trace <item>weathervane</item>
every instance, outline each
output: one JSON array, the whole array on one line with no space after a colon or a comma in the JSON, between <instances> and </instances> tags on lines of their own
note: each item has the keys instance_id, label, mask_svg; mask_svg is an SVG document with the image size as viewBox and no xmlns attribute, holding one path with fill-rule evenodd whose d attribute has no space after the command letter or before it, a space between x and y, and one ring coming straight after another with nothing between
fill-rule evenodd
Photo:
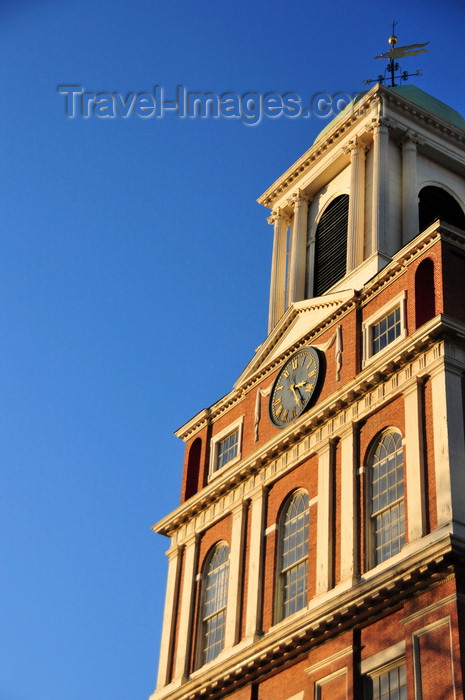
<instances>
[{"instance_id":1,"label":"weathervane","mask_svg":"<svg viewBox=\"0 0 465 700\"><path fill-rule=\"evenodd\" d=\"M414 73L409 74L408 71L400 72L400 67L396 59L410 56L429 51L424 48L429 42L421 44L416 44L395 48L398 40L394 33L394 28L397 23L393 21L392 33L388 41L392 48L387 52L375 57L375 59L388 59L389 61L384 73L384 75L380 75L375 79L364 80L363 82L367 85L374 82L384 83L385 80L390 78L392 88L396 86L396 79L400 81L406 81L409 77L422 75L422 71L418 70ZM396 76L396 71L399 74Z\"/></svg>"}]
</instances>

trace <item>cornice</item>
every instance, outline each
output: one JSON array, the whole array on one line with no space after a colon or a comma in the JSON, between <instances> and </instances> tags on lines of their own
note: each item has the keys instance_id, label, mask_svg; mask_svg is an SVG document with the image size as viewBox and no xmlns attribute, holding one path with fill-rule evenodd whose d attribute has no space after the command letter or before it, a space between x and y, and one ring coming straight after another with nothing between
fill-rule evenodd
<instances>
[{"instance_id":1,"label":"cornice","mask_svg":"<svg viewBox=\"0 0 465 700\"><path fill-rule=\"evenodd\" d=\"M386 101L407 114L411 120L428 127L428 129L433 128L436 132L442 136L446 136L452 139L455 145L460 145L465 148L465 132L461 129L448 122L425 108L410 100L394 90L387 88L383 88L382 94Z\"/></svg>"},{"instance_id":2,"label":"cornice","mask_svg":"<svg viewBox=\"0 0 465 700\"><path fill-rule=\"evenodd\" d=\"M292 303L265 341L258 349L254 357L237 380L234 387L238 389L252 386L274 369L283 359L313 338L319 335L353 306L356 300L355 289L345 291ZM266 362L266 357L270 355L299 316L325 308L328 310L328 315L311 330L288 348L272 361L265 364L260 373L256 374L260 369L261 365Z\"/></svg>"},{"instance_id":3,"label":"cornice","mask_svg":"<svg viewBox=\"0 0 465 700\"><path fill-rule=\"evenodd\" d=\"M213 422L244 398L247 393L276 369L292 352L313 341L326 330L334 324L357 303L365 304L404 271L409 264L440 239L447 241L465 250L465 233L459 229L438 220L418 235L395 254L390 262L358 292L353 289L318 298L293 303L264 342L258 349L256 354L235 383L234 389L209 408L203 410L175 432L176 436L185 441L191 438L208 424ZM306 334L271 361L266 362L266 356L270 354L299 316L313 309L317 310L326 307L334 310Z\"/></svg>"},{"instance_id":4,"label":"cornice","mask_svg":"<svg viewBox=\"0 0 465 700\"><path fill-rule=\"evenodd\" d=\"M407 596L417 595L429 588L440 584L453 576L455 559L463 554L463 547L461 543L454 547L449 532L445 530L434 533L427 543L368 580L360 579L358 583L345 590L333 589L332 596L319 604L318 598L313 600L308 610L274 627L250 646L244 647L211 665L194 673L189 680L177 688L161 688L152 696L152 700L161 700L164 696L173 700L198 700L208 698L222 698L240 687L250 683L258 677L263 678L309 654L311 649L345 630L362 626L375 617L383 616L391 610L398 609Z\"/></svg>"},{"instance_id":5,"label":"cornice","mask_svg":"<svg viewBox=\"0 0 465 700\"><path fill-rule=\"evenodd\" d=\"M250 497L250 490L260 483L270 483L281 476L283 472L293 467L319 450L324 442L340 435L350 422L363 420L382 405L399 396L414 376L422 376L432 372L443 360L445 352L442 336L452 335L454 339L460 332L465 333L465 325L455 323L450 327L447 318L439 315L394 346L391 351L372 362L337 392L320 402L289 426L213 481L195 495L153 526L154 531L181 541L191 529L201 530L210 526L215 520L228 514L233 503L238 499Z\"/></svg>"},{"instance_id":6,"label":"cornice","mask_svg":"<svg viewBox=\"0 0 465 700\"><path fill-rule=\"evenodd\" d=\"M421 255L439 240L447 240L455 244L458 244L465 248L465 233L461 230L437 220L426 229L420 233L410 242L393 255L391 262L388 264L364 286L360 293L360 301L362 305L372 298L388 284L391 282L408 267L414 259Z\"/></svg>"},{"instance_id":7,"label":"cornice","mask_svg":"<svg viewBox=\"0 0 465 700\"><path fill-rule=\"evenodd\" d=\"M307 172L318 162L353 128L354 124L358 123L368 114L372 111L375 98L380 86L376 85L355 104L353 108L346 116L342 115L330 130L320 138L277 180L257 199L258 203L272 209L275 202L288 190Z\"/></svg>"},{"instance_id":8,"label":"cornice","mask_svg":"<svg viewBox=\"0 0 465 700\"><path fill-rule=\"evenodd\" d=\"M286 192L290 191L297 181L311 169L339 143L356 124L360 124L367 115L371 114L375 120L368 124L367 130L375 124L384 124L390 128L405 131L409 126L381 113L386 108L403 113L409 120L442 138L446 138L453 143L455 148L465 149L465 135L464 131L405 97L396 91L382 85L377 84L354 105L353 110L346 115L341 115L332 128L320 138L263 193L256 201L264 206L273 209L276 203ZM433 139L429 139L431 146L440 148L439 144ZM374 103L379 105L376 116L373 107Z\"/></svg>"}]
</instances>

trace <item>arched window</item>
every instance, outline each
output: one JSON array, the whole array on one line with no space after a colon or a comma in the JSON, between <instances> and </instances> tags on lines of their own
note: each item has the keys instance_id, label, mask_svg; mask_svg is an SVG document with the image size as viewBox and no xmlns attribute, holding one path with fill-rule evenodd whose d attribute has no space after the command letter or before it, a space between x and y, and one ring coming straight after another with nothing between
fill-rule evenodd
<instances>
[{"instance_id":1,"label":"arched window","mask_svg":"<svg viewBox=\"0 0 465 700\"><path fill-rule=\"evenodd\" d=\"M280 620L307 606L308 598L308 548L309 526L309 502L308 495L303 491L297 491L292 496L282 514L279 530L280 543L276 618Z\"/></svg>"},{"instance_id":2,"label":"arched window","mask_svg":"<svg viewBox=\"0 0 465 700\"><path fill-rule=\"evenodd\" d=\"M199 488L199 482L200 462L202 443L201 438L196 438L190 448L188 459L185 488L184 499L186 500L196 493Z\"/></svg>"},{"instance_id":3,"label":"arched window","mask_svg":"<svg viewBox=\"0 0 465 700\"><path fill-rule=\"evenodd\" d=\"M200 665L209 662L218 656L224 646L227 598L229 574L229 548L227 544L221 542L213 549L207 560L202 579L201 620L201 646Z\"/></svg>"},{"instance_id":4,"label":"arched window","mask_svg":"<svg viewBox=\"0 0 465 700\"><path fill-rule=\"evenodd\" d=\"M348 217L349 203L349 195L345 194L339 196L332 200L323 213L318 224L315 237L314 280L314 296L318 296L323 294L340 279L346 274Z\"/></svg>"},{"instance_id":5,"label":"arched window","mask_svg":"<svg viewBox=\"0 0 465 700\"><path fill-rule=\"evenodd\" d=\"M443 188L432 185L429 185L422 188L419 194L419 227L421 232L439 218L443 221L461 229L465 229L465 216L463 211L456 199Z\"/></svg>"},{"instance_id":6,"label":"arched window","mask_svg":"<svg viewBox=\"0 0 465 700\"><path fill-rule=\"evenodd\" d=\"M392 430L387 430L376 440L372 448L368 465L368 470L370 478L370 503L371 549L368 553L369 562L374 566L388 559L399 552L405 543L404 488L403 457L402 438L399 432Z\"/></svg>"},{"instance_id":7,"label":"arched window","mask_svg":"<svg viewBox=\"0 0 465 700\"><path fill-rule=\"evenodd\" d=\"M418 328L429 320L435 316L435 296L434 273L434 264L431 259L427 258L421 262L416 271L415 276L415 327Z\"/></svg>"}]
</instances>

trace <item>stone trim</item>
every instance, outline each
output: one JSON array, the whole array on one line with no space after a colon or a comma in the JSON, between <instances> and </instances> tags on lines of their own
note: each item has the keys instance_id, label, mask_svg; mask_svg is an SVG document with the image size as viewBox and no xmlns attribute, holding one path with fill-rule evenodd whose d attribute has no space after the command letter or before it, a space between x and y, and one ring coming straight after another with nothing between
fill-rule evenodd
<instances>
[{"instance_id":1,"label":"stone trim","mask_svg":"<svg viewBox=\"0 0 465 700\"><path fill-rule=\"evenodd\" d=\"M257 484L271 483L296 464L319 450L323 441L332 438L338 437L350 422L364 419L383 404L400 395L414 376L421 376L432 372L437 364L441 362L445 351L445 341L433 340L435 336L447 329L447 319L437 316L393 348L393 352L376 359L337 395L333 395L304 414L290 427L282 431L259 450L240 462L235 469L209 484L196 497L189 500L153 526L154 531L183 540L187 522L196 517L195 524L190 523L189 527L202 531L218 518L218 512L225 513L238 498L245 497Z\"/></svg>"},{"instance_id":2,"label":"stone trim","mask_svg":"<svg viewBox=\"0 0 465 700\"><path fill-rule=\"evenodd\" d=\"M338 660L349 654L353 653L353 646L349 646L344 648L330 656L326 657L326 658L319 662L314 664L304 671L309 675L319 670L325 666L329 665Z\"/></svg>"},{"instance_id":3,"label":"stone trim","mask_svg":"<svg viewBox=\"0 0 465 700\"><path fill-rule=\"evenodd\" d=\"M324 298L318 299L318 305L337 306L323 321L278 357L274 358L271 362L266 362L266 355L270 353L299 314L306 312L310 306L315 306L315 300L307 300L293 304L288 310L262 346L257 349L257 354L249 364L236 382L233 390L211 407L200 412L191 420L175 432L176 436L185 441L189 439L201 429L218 418L244 398L246 394L273 372L287 356L304 345L313 343L316 338L334 324L339 322L342 316L347 314L357 302L363 306L380 292L388 284L396 279L412 261L421 255L439 240L444 240L465 250L465 235L461 230L449 225L437 221L394 255L391 262L385 267L367 284L362 292L358 293L352 290L349 298L341 299L341 295L335 293L335 299L331 300L331 294L324 302Z\"/></svg>"},{"instance_id":4,"label":"stone trim","mask_svg":"<svg viewBox=\"0 0 465 700\"><path fill-rule=\"evenodd\" d=\"M387 610L401 605L406 596L424 590L449 575L448 557L452 550L449 537L443 534L426 549L421 548L398 569L385 571L373 581L363 582L341 593L334 589L334 595L320 604L314 599L312 606L297 617L283 621L260 639L256 640L253 645L242 648L223 663L218 658L218 662L198 671L180 687L175 687L171 684L158 690L151 696L151 700L161 700L168 697L172 700L205 700L209 698L221 698L277 668L282 668L301 657L306 657L312 647L356 625L363 624L378 615L386 614Z\"/></svg>"}]
</instances>

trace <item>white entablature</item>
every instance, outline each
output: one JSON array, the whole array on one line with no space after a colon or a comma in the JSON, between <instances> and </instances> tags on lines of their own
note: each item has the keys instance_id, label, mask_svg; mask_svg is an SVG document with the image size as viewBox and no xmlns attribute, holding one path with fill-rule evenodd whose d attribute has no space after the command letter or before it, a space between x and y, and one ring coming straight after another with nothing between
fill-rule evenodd
<instances>
[{"instance_id":1,"label":"white entablature","mask_svg":"<svg viewBox=\"0 0 465 700\"><path fill-rule=\"evenodd\" d=\"M272 211L268 221L275 227L270 291L269 328L270 333L292 303L351 288L359 289L391 260L393 255L424 228L419 219L419 192L427 186L444 188L465 210L465 184L463 177L465 162L465 120L454 110L411 85L391 89L378 84L351 105L323 130L310 149L257 200Z\"/></svg>"}]
</instances>

